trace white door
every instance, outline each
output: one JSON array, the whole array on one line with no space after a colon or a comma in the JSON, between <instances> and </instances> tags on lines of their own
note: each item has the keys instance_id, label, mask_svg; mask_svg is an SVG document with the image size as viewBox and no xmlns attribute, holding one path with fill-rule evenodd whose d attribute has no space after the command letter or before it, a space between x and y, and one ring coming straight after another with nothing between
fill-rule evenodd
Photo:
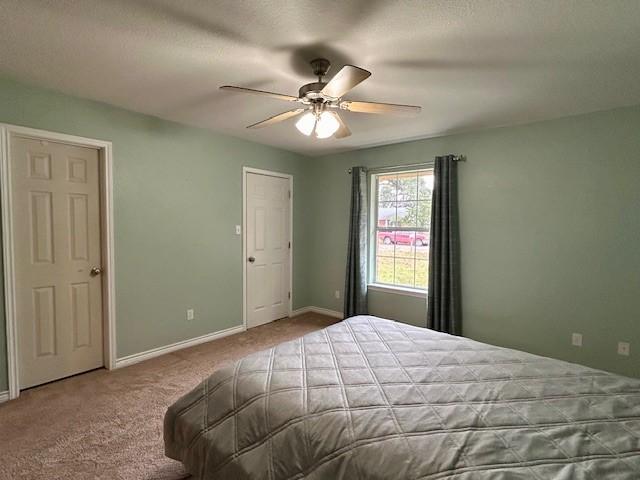
<instances>
[{"instance_id":1,"label":"white door","mask_svg":"<svg viewBox=\"0 0 640 480\"><path fill-rule=\"evenodd\" d=\"M20 388L26 388L99 367L103 365L103 344L100 225L99 168L99 150L48 141L16 137L11 141L12 203L14 222L14 252L17 332Z\"/></svg>"},{"instance_id":2,"label":"white door","mask_svg":"<svg viewBox=\"0 0 640 480\"><path fill-rule=\"evenodd\" d=\"M246 212L246 234L247 289L246 293L247 327L253 327L286 317L289 313L290 283L290 273L291 265L289 236L290 201L289 178L252 173L247 173L245 198Z\"/></svg>"}]
</instances>

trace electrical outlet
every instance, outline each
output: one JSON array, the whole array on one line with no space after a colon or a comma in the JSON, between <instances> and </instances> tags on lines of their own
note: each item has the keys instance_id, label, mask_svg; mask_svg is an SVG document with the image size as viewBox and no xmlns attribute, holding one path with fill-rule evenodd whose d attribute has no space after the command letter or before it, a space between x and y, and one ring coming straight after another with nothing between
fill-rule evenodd
<instances>
[{"instance_id":1,"label":"electrical outlet","mask_svg":"<svg viewBox=\"0 0 640 480\"><path fill-rule=\"evenodd\" d=\"M630 343L626 342L618 342L618 346L617 351L618 354L624 356L629 356L630 354Z\"/></svg>"},{"instance_id":2,"label":"electrical outlet","mask_svg":"<svg viewBox=\"0 0 640 480\"><path fill-rule=\"evenodd\" d=\"M336 299L340 299L340 292L341 291L337 290L335 292L335 297Z\"/></svg>"},{"instance_id":3,"label":"electrical outlet","mask_svg":"<svg viewBox=\"0 0 640 480\"><path fill-rule=\"evenodd\" d=\"M572 336L572 344L573 346L582 347L583 342L583 338L582 334L578 333L573 333Z\"/></svg>"},{"instance_id":4,"label":"electrical outlet","mask_svg":"<svg viewBox=\"0 0 640 480\"><path fill-rule=\"evenodd\" d=\"M194 319L194 309L187 309L186 314L186 319L189 321Z\"/></svg>"}]
</instances>

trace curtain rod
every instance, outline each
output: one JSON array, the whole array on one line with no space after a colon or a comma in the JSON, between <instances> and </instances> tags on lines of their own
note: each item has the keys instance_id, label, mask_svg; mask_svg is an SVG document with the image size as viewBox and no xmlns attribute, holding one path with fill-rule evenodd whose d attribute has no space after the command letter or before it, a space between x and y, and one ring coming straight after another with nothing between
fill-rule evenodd
<instances>
[{"instance_id":1,"label":"curtain rod","mask_svg":"<svg viewBox=\"0 0 640 480\"><path fill-rule=\"evenodd\" d=\"M419 163L402 165L392 165L376 167L369 170L378 170L391 169L404 168L421 167L431 165L429 162L423 162ZM453 155L453 161L466 161L466 156L462 155ZM347 173L351 174L352 170L353 169L349 168Z\"/></svg>"}]
</instances>

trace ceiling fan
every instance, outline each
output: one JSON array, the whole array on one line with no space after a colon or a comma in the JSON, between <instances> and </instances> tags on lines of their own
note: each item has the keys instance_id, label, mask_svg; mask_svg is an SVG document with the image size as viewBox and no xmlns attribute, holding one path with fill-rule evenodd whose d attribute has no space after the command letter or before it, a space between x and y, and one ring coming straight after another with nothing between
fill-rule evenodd
<instances>
[{"instance_id":1,"label":"ceiling fan","mask_svg":"<svg viewBox=\"0 0 640 480\"><path fill-rule=\"evenodd\" d=\"M338 114L338 110L343 110L360 113L407 115L418 114L422 108L418 106L344 100L343 96L371 75L370 71L351 65L346 65L327 82L322 81L332 65L327 59L319 58L310 62L314 75L318 77L318 81L306 84L300 88L297 97L283 94L234 86L220 86L224 90L264 96L290 102L301 104L299 107L276 115L246 127L253 129L269 126L297 116L302 115L296 123L297 129L306 136L312 136L322 139L331 137L340 138L348 137L352 133Z\"/></svg>"}]
</instances>

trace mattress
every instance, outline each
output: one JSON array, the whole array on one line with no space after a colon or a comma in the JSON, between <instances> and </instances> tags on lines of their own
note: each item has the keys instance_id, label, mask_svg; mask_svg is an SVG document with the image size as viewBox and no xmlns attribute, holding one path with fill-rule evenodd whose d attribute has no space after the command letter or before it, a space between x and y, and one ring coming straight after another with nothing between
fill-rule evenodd
<instances>
[{"instance_id":1,"label":"mattress","mask_svg":"<svg viewBox=\"0 0 640 480\"><path fill-rule=\"evenodd\" d=\"M219 370L169 408L164 419L165 455L180 461L194 477L202 479L477 479L587 479L640 480L640 381L573 364L503 348L371 316L358 316L246 357Z\"/></svg>"}]
</instances>

